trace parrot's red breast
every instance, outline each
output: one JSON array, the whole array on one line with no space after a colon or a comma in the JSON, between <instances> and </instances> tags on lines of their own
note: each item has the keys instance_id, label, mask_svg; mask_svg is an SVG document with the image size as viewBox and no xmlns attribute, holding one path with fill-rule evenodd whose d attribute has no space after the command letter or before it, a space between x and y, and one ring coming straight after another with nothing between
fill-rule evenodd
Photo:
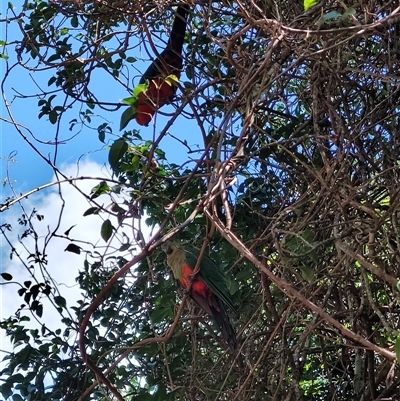
<instances>
[{"instance_id":1,"label":"parrot's red breast","mask_svg":"<svg viewBox=\"0 0 400 401\"><path fill-rule=\"evenodd\" d=\"M146 91L142 92L138 98L138 103L136 120L139 125L146 126L149 124L156 111L171 100L174 95L176 87L172 83L168 82L161 77L156 77L151 80L149 86Z\"/></svg>"},{"instance_id":2,"label":"parrot's red breast","mask_svg":"<svg viewBox=\"0 0 400 401\"><path fill-rule=\"evenodd\" d=\"M190 293L199 295L207 299L211 296L211 291L207 285L202 280L197 277L195 277L192 283ZM189 265L185 264L182 266L183 274L182 278L178 280L185 290L188 290L191 280L191 274L193 273L193 269Z\"/></svg>"}]
</instances>

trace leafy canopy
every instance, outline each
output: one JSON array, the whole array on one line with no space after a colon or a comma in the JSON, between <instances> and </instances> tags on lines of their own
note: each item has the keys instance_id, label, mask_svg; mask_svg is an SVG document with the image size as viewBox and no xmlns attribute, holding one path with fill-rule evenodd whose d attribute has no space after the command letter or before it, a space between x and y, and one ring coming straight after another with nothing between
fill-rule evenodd
<instances>
[{"instance_id":1,"label":"leafy canopy","mask_svg":"<svg viewBox=\"0 0 400 401\"><path fill-rule=\"evenodd\" d=\"M49 400L129 399L142 400L334 400L395 398L399 391L399 370L392 362L400 357L399 306L399 107L398 72L400 67L397 1L341 2L303 2L242 1L193 4L184 49L184 69L173 104L159 111L150 127L137 132L134 104L147 86L134 84L151 61L147 56L165 47L176 3L61 1L27 1L18 6L10 4L2 18L7 30L0 43L5 74L1 82L8 117L1 120L56 173L59 197L62 201L66 183L73 186L89 204L83 216L75 216L65 232L60 225L66 218L61 205L57 224L46 229L46 210L27 210L26 193L5 199L1 210L20 208L18 221L6 221L0 229L11 260L4 262L3 287L13 289L14 312L1 320L0 328L13 347L4 352L0 391L4 399ZM233 322L239 338L239 352L229 353L207 317L178 291L159 245L170 236L205 250L223 271L240 317ZM94 132L96 143L105 144L112 176L91 179L91 193L80 190L79 181L89 181L89 177L68 177L58 156L61 145ZM59 239L65 244L63 258L83 257L76 279L81 295L77 302L70 302L68 290L53 279L54 263L47 254ZM86 219L102 219L97 240L85 238L73 227ZM12 114L21 105L34 112L49 129L26 131L28 116ZM15 93L11 84L14 74L36 83L34 92ZM57 317L59 327L53 330L45 320L47 313ZM8 269L15 260L25 269L22 276ZM153 229L150 239L145 235L145 224ZM17 249L22 244L28 252L22 256ZM3 182L14 189L11 179Z\"/></svg>"}]
</instances>

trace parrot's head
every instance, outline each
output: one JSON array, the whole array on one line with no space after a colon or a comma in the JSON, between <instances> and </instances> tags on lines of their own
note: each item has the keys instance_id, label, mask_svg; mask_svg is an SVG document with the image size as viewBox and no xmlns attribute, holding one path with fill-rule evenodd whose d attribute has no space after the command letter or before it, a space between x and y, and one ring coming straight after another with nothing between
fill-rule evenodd
<instances>
[{"instance_id":1,"label":"parrot's head","mask_svg":"<svg viewBox=\"0 0 400 401\"><path fill-rule=\"evenodd\" d=\"M168 241L161 245L162 250L167 254L167 263L173 272L174 277L179 281L182 277L183 272L182 267L186 262L185 254L184 250L173 243L173 242Z\"/></svg>"},{"instance_id":2,"label":"parrot's head","mask_svg":"<svg viewBox=\"0 0 400 401\"><path fill-rule=\"evenodd\" d=\"M170 241L168 241L161 245L162 250L168 255L171 255L177 247Z\"/></svg>"}]
</instances>

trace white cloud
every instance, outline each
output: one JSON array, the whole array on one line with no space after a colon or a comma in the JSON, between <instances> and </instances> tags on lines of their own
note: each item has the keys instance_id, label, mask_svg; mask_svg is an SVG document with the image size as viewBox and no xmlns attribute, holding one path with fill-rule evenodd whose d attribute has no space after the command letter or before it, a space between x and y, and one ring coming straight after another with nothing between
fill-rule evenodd
<instances>
[{"instance_id":1,"label":"white cloud","mask_svg":"<svg viewBox=\"0 0 400 401\"><path fill-rule=\"evenodd\" d=\"M62 296L66 298L68 306L74 306L77 300L82 298L82 292L75 280L78 274L79 269L82 269L86 253L77 254L64 251L71 241L66 238L60 238L51 235L56 230L57 235L63 236L64 232L74 225L68 237L82 241L73 243L88 251L93 251L96 244L96 251L100 253L109 252L114 244L114 249L118 249L120 245L116 238L109 245L109 249L100 235L100 229L104 219L109 217L105 214L82 217L83 213L93 205L72 185L68 183L63 183L60 190L57 184L22 201L25 210L28 215L34 209L45 218L41 221L35 220L35 230L39 236L37 250L42 253L44 244L48 241L45 251L48 262L45 268L44 277L48 273L59 289ZM17 225L17 219L23 212L17 204L6 212L3 221L11 224L13 229L10 233L10 239L24 262L30 254L35 252L35 242L33 238L24 238L26 249L17 242L17 234L21 235L21 228L25 228ZM105 167L93 162L86 161L76 165L65 165L61 169L67 177L111 177ZM15 255L9 260L10 249L3 241L2 252L2 270L11 274L14 281L21 283L27 280L32 280L27 269L22 264ZM16 285L8 284L2 286L2 319L14 314L16 310L23 302L23 298L18 296L17 291L20 287ZM60 317L47 302L43 300L44 308L42 322L52 330L56 330L59 326ZM75 181L77 187L85 194L89 195L91 190L100 180L83 179ZM107 195L95 199L101 205L108 206L110 199ZM10 345L1 332L1 349L9 349ZM33 264L35 271L35 275L42 281L38 265ZM127 227L127 235L132 239L134 235L131 228ZM143 234L148 237L149 229ZM30 317L30 311L23 312ZM117 225L116 221L112 219L113 225ZM41 325L36 324L37 329Z\"/></svg>"}]
</instances>

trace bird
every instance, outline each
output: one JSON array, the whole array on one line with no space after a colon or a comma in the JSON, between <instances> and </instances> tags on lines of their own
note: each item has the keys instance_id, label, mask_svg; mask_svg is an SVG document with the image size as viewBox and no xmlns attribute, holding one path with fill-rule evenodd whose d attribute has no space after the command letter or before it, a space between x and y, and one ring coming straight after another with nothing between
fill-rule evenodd
<instances>
[{"instance_id":1,"label":"bird","mask_svg":"<svg viewBox=\"0 0 400 401\"><path fill-rule=\"evenodd\" d=\"M166 241L161 247L167 255L167 263L171 269L175 278L183 288L198 305L202 309L213 318L223 337L232 351L236 350L237 344L236 334L227 312L227 307L236 316L238 316L228 289L226 277L219 266L205 253L202 257L198 272L193 277L193 273L199 257L199 251L192 246L179 244L170 241Z\"/></svg>"},{"instance_id":2,"label":"bird","mask_svg":"<svg viewBox=\"0 0 400 401\"><path fill-rule=\"evenodd\" d=\"M176 83L179 79L183 64L182 53L189 9L186 5L178 6L166 48L160 54L147 69L140 79L139 85L148 84L147 89L140 93L138 97L137 111L136 120L139 125L146 126L149 124L156 111L164 105L171 102L175 94L177 88Z\"/></svg>"}]
</instances>

